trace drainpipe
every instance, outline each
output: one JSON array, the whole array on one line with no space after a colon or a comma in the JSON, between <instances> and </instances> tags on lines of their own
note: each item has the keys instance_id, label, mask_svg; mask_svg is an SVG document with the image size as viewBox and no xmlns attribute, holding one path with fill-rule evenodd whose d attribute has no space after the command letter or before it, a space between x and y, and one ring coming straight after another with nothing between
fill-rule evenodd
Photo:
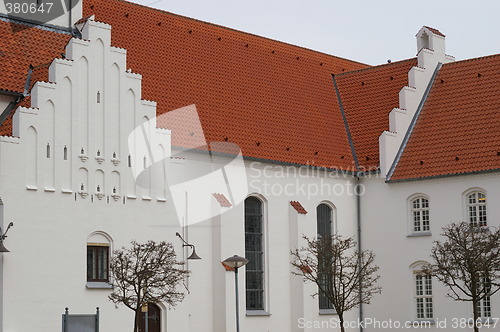
<instances>
[{"instance_id":1,"label":"drainpipe","mask_svg":"<svg viewBox=\"0 0 500 332\"><path fill-rule=\"evenodd\" d=\"M364 176L364 172L358 170L355 175L357 182L355 193L356 193L356 200L357 222L358 248L358 252L361 252L362 248L362 242L361 237L362 233L361 224L361 190L360 188L361 180ZM359 310L359 322L363 322L364 319L362 297L363 286L360 281L359 290L359 303L360 301ZM360 270L362 265L361 258L358 261L358 269ZM360 324L360 332L363 332L363 324Z\"/></svg>"}]
</instances>

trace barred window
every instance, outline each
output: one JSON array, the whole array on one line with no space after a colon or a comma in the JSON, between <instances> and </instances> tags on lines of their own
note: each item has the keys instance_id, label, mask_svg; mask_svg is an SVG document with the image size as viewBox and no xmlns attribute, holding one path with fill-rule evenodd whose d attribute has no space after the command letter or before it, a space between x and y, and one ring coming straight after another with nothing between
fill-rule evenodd
<instances>
[{"instance_id":1,"label":"barred window","mask_svg":"<svg viewBox=\"0 0 500 332\"><path fill-rule=\"evenodd\" d=\"M109 251L109 246L87 246L87 281L92 282L107 282L109 279L108 273Z\"/></svg>"},{"instance_id":2,"label":"barred window","mask_svg":"<svg viewBox=\"0 0 500 332\"><path fill-rule=\"evenodd\" d=\"M486 196L485 193L477 191L479 192L473 192L467 195L467 205L468 219L470 224L474 226L486 226L487 224Z\"/></svg>"},{"instance_id":3,"label":"barred window","mask_svg":"<svg viewBox=\"0 0 500 332\"><path fill-rule=\"evenodd\" d=\"M250 197L245 200L245 256L249 261L246 267L246 310L264 310L264 244L263 205L262 201L255 197Z\"/></svg>"},{"instance_id":4,"label":"barred window","mask_svg":"<svg viewBox=\"0 0 500 332\"><path fill-rule=\"evenodd\" d=\"M411 201L411 214L413 223L412 228L414 233L428 232L430 231L429 208L429 200L424 197L417 197Z\"/></svg>"},{"instance_id":5,"label":"barred window","mask_svg":"<svg viewBox=\"0 0 500 332\"><path fill-rule=\"evenodd\" d=\"M321 204L317 206L317 235L318 239L325 237L330 237L333 233L333 212L331 207L325 204ZM330 277L327 272L330 264L331 259L326 256L318 257L320 269L320 275L319 273L321 287L324 289L331 289L331 285L332 281ZM324 292L319 289L319 310L328 309L333 309L333 305Z\"/></svg>"},{"instance_id":6,"label":"barred window","mask_svg":"<svg viewBox=\"0 0 500 332\"><path fill-rule=\"evenodd\" d=\"M420 271L415 271L414 277L415 287L416 314L417 320L434 319L433 297L432 290L432 278L430 274L427 274Z\"/></svg>"}]
</instances>

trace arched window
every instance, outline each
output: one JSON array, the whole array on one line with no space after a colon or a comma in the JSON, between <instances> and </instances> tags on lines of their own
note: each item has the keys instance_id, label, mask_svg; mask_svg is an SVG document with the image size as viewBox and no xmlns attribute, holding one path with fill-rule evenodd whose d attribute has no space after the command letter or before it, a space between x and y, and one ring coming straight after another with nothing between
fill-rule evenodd
<instances>
[{"instance_id":1,"label":"arched window","mask_svg":"<svg viewBox=\"0 0 500 332\"><path fill-rule=\"evenodd\" d=\"M99 283L109 283L109 261L111 250L111 238L106 233L97 231L91 234L87 241L87 288L100 288Z\"/></svg>"},{"instance_id":2,"label":"arched window","mask_svg":"<svg viewBox=\"0 0 500 332\"><path fill-rule=\"evenodd\" d=\"M331 237L333 234L333 209L329 205L325 204L318 205L316 210L317 214L317 237L318 239ZM320 257L318 257L318 264L321 269L324 267L325 271L324 273L320 273L320 279L322 289L327 289L331 288L331 278L326 272L328 271L328 267L331 263L331 258L327 255L323 255ZM333 309L333 305L327 297L324 292L320 289L318 298L320 310L329 310Z\"/></svg>"},{"instance_id":3,"label":"arched window","mask_svg":"<svg viewBox=\"0 0 500 332\"><path fill-rule=\"evenodd\" d=\"M332 217L333 213L332 209L329 205L325 204L321 204L317 206L317 233L318 237L325 236L323 235L330 236L333 234L333 219Z\"/></svg>"},{"instance_id":4,"label":"arched window","mask_svg":"<svg viewBox=\"0 0 500 332\"><path fill-rule=\"evenodd\" d=\"M433 293L432 280L432 276L427 272L422 270L423 263L419 263L412 268L413 272L414 295L415 303L415 316L417 320L430 320L434 318Z\"/></svg>"},{"instance_id":5,"label":"arched window","mask_svg":"<svg viewBox=\"0 0 500 332\"><path fill-rule=\"evenodd\" d=\"M264 310L264 234L263 211L263 202L256 197L248 197L245 201L245 256L249 261L246 266L246 310Z\"/></svg>"},{"instance_id":6,"label":"arched window","mask_svg":"<svg viewBox=\"0 0 500 332\"><path fill-rule=\"evenodd\" d=\"M479 191L474 191L467 194L466 197L467 215L469 223L474 226L487 226L486 193Z\"/></svg>"},{"instance_id":7,"label":"arched window","mask_svg":"<svg viewBox=\"0 0 500 332\"><path fill-rule=\"evenodd\" d=\"M413 233L422 233L430 231L429 206L429 201L427 197L419 196L414 198L410 201L411 209L411 217L412 223L411 228Z\"/></svg>"}]
</instances>

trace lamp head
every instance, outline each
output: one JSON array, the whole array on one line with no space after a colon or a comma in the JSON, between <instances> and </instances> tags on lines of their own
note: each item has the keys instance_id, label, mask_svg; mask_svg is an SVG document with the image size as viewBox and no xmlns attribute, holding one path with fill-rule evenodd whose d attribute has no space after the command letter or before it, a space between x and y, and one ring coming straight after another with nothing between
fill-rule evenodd
<instances>
[{"instance_id":1,"label":"lamp head","mask_svg":"<svg viewBox=\"0 0 500 332\"><path fill-rule=\"evenodd\" d=\"M191 260L201 259L201 257L197 255L196 250L195 252L195 248L193 245L193 251L191 255L186 259Z\"/></svg>"},{"instance_id":2,"label":"lamp head","mask_svg":"<svg viewBox=\"0 0 500 332\"><path fill-rule=\"evenodd\" d=\"M232 255L234 256L230 257L223 261L224 264L228 266L236 269L241 267L245 265L249 262L248 259L245 258L237 255Z\"/></svg>"}]
</instances>

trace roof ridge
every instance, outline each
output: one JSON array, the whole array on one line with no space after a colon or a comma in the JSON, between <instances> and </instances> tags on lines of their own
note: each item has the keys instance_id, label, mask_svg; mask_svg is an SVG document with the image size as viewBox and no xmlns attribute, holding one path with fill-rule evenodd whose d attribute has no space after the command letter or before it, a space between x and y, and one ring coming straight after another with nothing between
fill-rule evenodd
<instances>
[{"instance_id":1,"label":"roof ridge","mask_svg":"<svg viewBox=\"0 0 500 332\"><path fill-rule=\"evenodd\" d=\"M147 6L142 4L132 2L125 0L107 0L110 1L116 1L125 3L133 5L144 8L150 10L157 11L163 13L205 24L232 31L266 40L275 42L308 51L338 59L339 59L362 65L371 66L371 65L361 62L338 56L319 51L309 48L303 46L297 45L282 41L263 36L229 27L206 21L201 20L178 14L164 10Z\"/></svg>"},{"instance_id":2,"label":"roof ridge","mask_svg":"<svg viewBox=\"0 0 500 332\"><path fill-rule=\"evenodd\" d=\"M495 54L483 56L472 58L466 59L450 62L443 64L443 66L446 66L455 64L459 64L467 62L476 61L490 58L499 57L500 57L500 53L496 54Z\"/></svg>"},{"instance_id":3,"label":"roof ridge","mask_svg":"<svg viewBox=\"0 0 500 332\"><path fill-rule=\"evenodd\" d=\"M363 71L375 69L383 67L385 67L406 62L414 61L417 58L415 57L407 59L406 59L384 64L372 66L365 68L355 70L347 72L336 74L334 75L337 76L344 76L344 75L357 73Z\"/></svg>"}]
</instances>

